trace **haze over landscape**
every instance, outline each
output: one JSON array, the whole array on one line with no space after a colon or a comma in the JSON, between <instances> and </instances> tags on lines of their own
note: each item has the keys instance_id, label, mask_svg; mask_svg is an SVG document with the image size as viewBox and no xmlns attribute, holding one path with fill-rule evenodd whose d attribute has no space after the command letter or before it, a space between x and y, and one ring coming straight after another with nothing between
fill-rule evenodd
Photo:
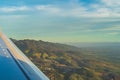
<instances>
[{"instance_id":1,"label":"haze over landscape","mask_svg":"<svg viewBox=\"0 0 120 80\"><path fill-rule=\"evenodd\" d=\"M119 13L120 1L118 0L69 0L8 0L1 0L0 3L0 29L6 34L10 37L17 39L22 39L27 38L41 40L53 42L62 42L60 43L67 42L119 42L120 36L120 22L119 24L120 18L120 11Z\"/></svg>"}]
</instances>

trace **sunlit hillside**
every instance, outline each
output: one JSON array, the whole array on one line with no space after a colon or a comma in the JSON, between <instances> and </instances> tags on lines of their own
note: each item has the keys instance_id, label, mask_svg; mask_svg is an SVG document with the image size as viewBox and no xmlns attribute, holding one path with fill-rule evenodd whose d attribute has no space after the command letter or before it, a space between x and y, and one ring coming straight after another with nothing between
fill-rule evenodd
<instances>
[{"instance_id":1,"label":"sunlit hillside","mask_svg":"<svg viewBox=\"0 0 120 80\"><path fill-rule=\"evenodd\" d=\"M52 80L119 80L120 78L120 63L116 61L120 60L120 57L118 58L114 56L113 57L115 50L113 47L110 51L109 47L104 49L99 47L100 48L79 48L67 45L55 43L46 42L42 41L30 40L14 40L12 39L14 42L30 59ZM119 52L120 52L118 48L117 50L119 51L115 54L119 56Z\"/></svg>"}]
</instances>

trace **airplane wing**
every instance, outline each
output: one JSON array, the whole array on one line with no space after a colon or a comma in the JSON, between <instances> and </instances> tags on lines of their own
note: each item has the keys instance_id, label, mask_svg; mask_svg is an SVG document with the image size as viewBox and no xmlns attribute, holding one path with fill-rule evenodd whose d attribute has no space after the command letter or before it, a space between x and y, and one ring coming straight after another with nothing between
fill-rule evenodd
<instances>
[{"instance_id":1,"label":"airplane wing","mask_svg":"<svg viewBox=\"0 0 120 80\"><path fill-rule=\"evenodd\" d=\"M49 78L42 73L27 57L15 46L15 44L2 33L0 33L0 80L49 80Z\"/></svg>"}]
</instances>

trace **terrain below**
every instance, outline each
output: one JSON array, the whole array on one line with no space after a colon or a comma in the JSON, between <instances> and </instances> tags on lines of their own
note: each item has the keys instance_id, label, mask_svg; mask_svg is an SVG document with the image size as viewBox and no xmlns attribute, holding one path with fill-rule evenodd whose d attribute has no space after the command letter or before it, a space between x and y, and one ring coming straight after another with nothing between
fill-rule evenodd
<instances>
[{"instance_id":1,"label":"terrain below","mask_svg":"<svg viewBox=\"0 0 120 80\"><path fill-rule=\"evenodd\" d=\"M119 56L120 50L119 52L119 48L117 52L114 48L103 48L97 47L99 48L80 48L63 44L56 43L46 42L39 40L40 41L25 39L27 40L19 40L11 39L25 54L36 66L40 69L52 80L120 80L120 64L119 62L120 58L118 57L116 58L117 54Z\"/></svg>"}]
</instances>

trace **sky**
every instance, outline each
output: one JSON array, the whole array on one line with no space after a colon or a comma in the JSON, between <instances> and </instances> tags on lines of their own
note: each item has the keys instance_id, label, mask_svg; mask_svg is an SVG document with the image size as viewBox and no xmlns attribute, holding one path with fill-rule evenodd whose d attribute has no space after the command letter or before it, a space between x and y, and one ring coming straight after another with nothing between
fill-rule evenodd
<instances>
[{"instance_id":1,"label":"sky","mask_svg":"<svg viewBox=\"0 0 120 80\"><path fill-rule=\"evenodd\" d=\"M52 42L59 42L63 43L67 42L71 42L75 43L80 42L120 42L120 1L118 0L0 0L0 30L8 36L8 37L16 39L34 39L47 41Z\"/></svg>"}]
</instances>

